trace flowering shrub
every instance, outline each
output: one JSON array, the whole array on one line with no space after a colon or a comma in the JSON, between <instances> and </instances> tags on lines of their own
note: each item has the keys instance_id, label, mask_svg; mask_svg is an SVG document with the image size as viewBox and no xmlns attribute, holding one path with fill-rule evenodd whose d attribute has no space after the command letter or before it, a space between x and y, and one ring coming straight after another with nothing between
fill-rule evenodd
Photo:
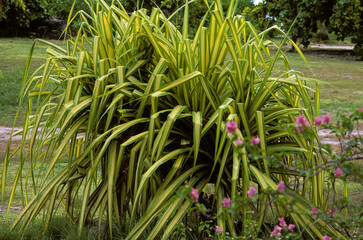
<instances>
[{"instance_id":1,"label":"flowering shrub","mask_svg":"<svg viewBox=\"0 0 363 240\"><path fill-rule=\"evenodd\" d=\"M344 139L351 139L348 142L340 140L344 149L351 149L348 153L343 151L339 154L330 150L330 146L321 144L321 153L326 152L322 157L327 159L323 164L317 167L319 170L328 173L326 180L333 185L335 180L339 178L346 178L347 176L343 169L349 172L353 172L358 169L351 169L352 165L351 161L358 158L358 154L362 153L362 139L360 135L353 136L354 140L351 140L352 128L349 127L352 120L358 122L359 119L363 119L362 108L348 117L344 115L340 114L341 118L338 122L341 126L331 125L329 115L315 118L314 126L311 126L303 115L298 116L296 121L295 130L300 129L296 132L310 134L308 127L318 127L322 126L327 127L339 136L338 132L344 132ZM284 216L278 217L274 222L274 226L271 222L269 226L270 232L265 233L266 235L261 234L255 226L259 216L253 211L249 211L245 220L248 224L247 225L252 227L245 228L242 235L234 237L215 222L217 216L208 216L210 220L211 225L208 231L208 239L265 239L269 238L274 239L303 239L305 229L297 230L295 224L291 222L292 218L288 218L289 223ZM276 190L272 189L270 191L260 192L256 199L256 187L250 186L247 192L249 198L238 197L233 201L229 198L224 198L220 204L215 203L222 206L221 211L217 214L227 216L236 213L236 208L245 207L253 202L258 201L266 194L270 195L283 209L289 204L293 205L295 202L288 202L284 196L289 193L285 193L285 187L293 183L281 181L276 185ZM320 239L324 240L339 239L347 239L345 238L357 239L362 236L359 231L355 231L354 227L350 228L339 228L340 223L339 219L335 219L333 215L337 213L339 207L347 207L348 205L340 204L333 198L333 206L323 211L317 207L311 207L310 214L316 218L316 222L323 220L334 222L335 226L341 231L342 236L337 238L327 235L321 235ZM206 213L207 211L203 204L198 204L194 210L200 213ZM230 125L227 122L226 126L232 126L228 131L230 133L235 133L238 129L234 123ZM363 222L362 213L360 217L351 219L358 225ZM251 147L259 143L253 143L257 138L251 138ZM191 199L195 198L193 188L190 195ZM240 143L235 145L239 147L243 144L248 143ZM190 188L187 184L184 188L188 189ZM362 211L362 206L357 210ZM332 199L327 199L328 203ZM213 223L217 224L213 228Z\"/></svg>"}]
</instances>

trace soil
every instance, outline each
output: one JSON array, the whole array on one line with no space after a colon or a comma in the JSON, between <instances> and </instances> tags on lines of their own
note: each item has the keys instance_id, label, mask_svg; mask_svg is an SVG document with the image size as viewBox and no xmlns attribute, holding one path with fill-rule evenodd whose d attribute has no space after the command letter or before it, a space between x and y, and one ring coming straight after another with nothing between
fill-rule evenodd
<instances>
[{"instance_id":1,"label":"soil","mask_svg":"<svg viewBox=\"0 0 363 240\"><path fill-rule=\"evenodd\" d=\"M313 54L317 55L321 57L328 57L341 58L347 60L355 60L355 58L353 50L354 46L344 46L336 45L316 44L312 44L314 45L310 45L306 48L300 46L300 50L305 54ZM287 51L291 49L291 47L285 46L284 45L283 50ZM268 47L272 50L276 49L276 47L272 45Z\"/></svg>"},{"instance_id":2,"label":"soil","mask_svg":"<svg viewBox=\"0 0 363 240\"><path fill-rule=\"evenodd\" d=\"M12 128L1 126L0 127L0 142L7 141L9 140L10 135L12 131ZM16 135L18 136L13 136L12 139L15 140L21 140L21 135ZM14 132L22 130L22 128L20 128L16 127L15 129L14 127Z\"/></svg>"},{"instance_id":3,"label":"soil","mask_svg":"<svg viewBox=\"0 0 363 240\"><path fill-rule=\"evenodd\" d=\"M9 138L12 132L12 128L8 127L0 126L0 156L5 153L5 150L7 146ZM21 138L22 138L21 134L12 137L12 145L11 150L15 150L16 147L20 145ZM23 128L20 128L16 127L15 129L14 127L14 132L20 131ZM4 159L0 159L0 162L4 161L2 160Z\"/></svg>"},{"instance_id":4,"label":"soil","mask_svg":"<svg viewBox=\"0 0 363 240\"><path fill-rule=\"evenodd\" d=\"M354 46L349 46L333 45L317 44L313 45L310 45L309 48L316 49L333 50L353 50L354 48Z\"/></svg>"}]
</instances>

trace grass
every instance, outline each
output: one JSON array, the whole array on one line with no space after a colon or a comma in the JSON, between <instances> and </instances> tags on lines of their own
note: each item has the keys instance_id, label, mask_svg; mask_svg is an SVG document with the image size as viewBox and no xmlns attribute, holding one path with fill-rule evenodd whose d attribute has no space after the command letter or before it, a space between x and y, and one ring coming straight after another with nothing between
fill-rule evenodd
<instances>
[{"instance_id":1,"label":"grass","mask_svg":"<svg viewBox=\"0 0 363 240\"><path fill-rule=\"evenodd\" d=\"M355 44L351 42L351 37L348 37L343 40L345 41L337 40L337 36L333 34L329 34L329 40L319 41L316 39L316 35L315 33L313 37L309 39L310 43L310 45L322 44L332 46L354 46ZM271 41L277 44L279 44L282 40L282 38L280 37L274 37L269 39L271 40ZM292 45L287 42L286 45L290 46ZM300 39L298 39L298 44L300 41ZM299 47L303 47L302 45Z\"/></svg>"},{"instance_id":2,"label":"grass","mask_svg":"<svg viewBox=\"0 0 363 240\"><path fill-rule=\"evenodd\" d=\"M354 61L348 57L341 56L321 55L307 53L305 56L309 64L309 66L295 53L286 52L286 54L290 61L293 69L304 73L306 77L318 79L321 101L321 114L330 113L333 117L337 111L341 109L345 111L352 112L360 107L363 101L363 62ZM315 81L311 81L309 85L310 87L315 88Z\"/></svg>"},{"instance_id":3,"label":"grass","mask_svg":"<svg viewBox=\"0 0 363 240\"><path fill-rule=\"evenodd\" d=\"M18 99L21 86L22 75L25 62L32 45L33 41L32 39L16 38L0 38L0 110L0 126L12 126L15 115L19 104ZM45 53L46 47L37 44L33 55L31 71L33 71L42 64L43 64L47 54ZM20 121L18 121L16 125L20 125Z\"/></svg>"},{"instance_id":4,"label":"grass","mask_svg":"<svg viewBox=\"0 0 363 240\"><path fill-rule=\"evenodd\" d=\"M18 232L14 231L10 233L4 224L0 228L0 239L5 240L15 240L19 239L30 240L47 240L60 239L69 240L96 239L97 233L93 232L91 228L85 229L79 237L78 235L76 226L71 223L65 216L60 216L53 219L50 225L49 230L42 235L39 234L42 232L42 226L41 219L37 220L33 225L23 232Z\"/></svg>"},{"instance_id":5,"label":"grass","mask_svg":"<svg viewBox=\"0 0 363 240\"><path fill-rule=\"evenodd\" d=\"M9 164L8 175L8 181L5 188L8 190L5 195L5 201L3 206L0 205L0 240L24 239L27 240L39 239L43 240L58 239L76 239L96 239L98 227L98 225L90 224L89 228L85 229L79 237L77 234L77 225L73 224L64 214L62 206L59 206L57 216L52 221L48 230L41 236L43 221L41 212L33 224L29 228L22 232L14 231L9 233L9 227L16 219L24 206L25 200L24 196L22 194L25 190L25 188L21 189L19 184L16 190L15 195L12 205L12 208L6 220L5 217L7 202L10 196L10 190L12 186L20 165L19 158L17 155ZM25 186L26 180L26 175L30 169L30 164L25 164L24 170L22 176L22 185ZM67 159L62 159L65 160L58 163L54 173L55 174L65 166L67 165ZM3 149L0 149L0 166L2 166L5 157L4 154ZM32 189L28 189L28 201L34 196ZM39 165L36 166L35 172L39 172ZM27 186L31 185L30 181Z\"/></svg>"}]
</instances>

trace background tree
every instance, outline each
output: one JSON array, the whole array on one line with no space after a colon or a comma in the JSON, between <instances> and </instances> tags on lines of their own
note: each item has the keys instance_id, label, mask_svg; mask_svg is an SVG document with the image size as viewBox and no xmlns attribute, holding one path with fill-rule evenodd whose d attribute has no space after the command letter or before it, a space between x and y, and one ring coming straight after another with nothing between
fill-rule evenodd
<instances>
[{"instance_id":1,"label":"background tree","mask_svg":"<svg viewBox=\"0 0 363 240\"><path fill-rule=\"evenodd\" d=\"M5 6L10 3L14 4L16 7L20 7L24 9L25 7L24 2L21 0L11 0L10 2L6 0L3 3L3 0L0 0L0 19L1 19L3 11L4 3L5 5Z\"/></svg>"},{"instance_id":2,"label":"background tree","mask_svg":"<svg viewBox=\"0 0 363 240\"><path fill-rule=\"evenodd\" d=\"M1 1L3 2L2 6L2 10L0 10L0 36L5 37L15 37L13 36L24 37L35 36L43 38L48 37L59 37L62 31L61 24L66 22L71 8L75 0L34 0L30 1L14 0L0 0L0 9L1 7ZM85 0L76 0L73 13L75 13L81 10L87 11L88 7ZM72 24L77 28L79 22L76 21ZM109 4L112 0L105 0ZM45 27L49 29L46 30L42 29Z\"/></svg>"},{"instance_id":3,"label":"background tree","mask_svg":"<svg viewBox=\"0 0 363 240\"><path fill-rule=\"evenodd\" d=\"M306 47L310 44L309 40L318 29L322 26L326 26L330 32L336 34L338 40L344 40L347 36L352 36L352 42L356 44L354 50L358 60L363 60L363 51L362 47L363 43L363 22L362 18L363 14L363 0L323 0L319 1L303 0L265 0L253 10L255 18L259 19L261 25L267 26L276 24L285 30L289 29L295 19L297 20L290 33L292 39L296 42L298 38L301 38L301 43Z\"/></svg>"},{"instance_id":4,"label":"background tree","mask_svg":"<svg viewBox=\"0 0 363 240\"><path fill-rule=\"evenodd\" d=\"M36 32L44 19L48 19L53 17L60 20L67 20L69 13L75 0L36 0L23 2L22 0L0 0L0 36L6 37L19 36L29 36L35 32ZM185 4L185 0L166 0L146 1L140 0L136 1L132 0L121 0L121 3L129 13L141 8L146 8L150 14L153 7L159 7L168 18L178 9ZM190 17L189 21L190 25L189 35L193 36L202 19L203 15L208 9L207 4L212 4L213 0L197 0L190 4L190 10L189 8ZM242 13L247 6L248 13L254 6L254 5L252 0L239 0L238 3L236 13ZM181 19L184 13L182 9L173 17L172 21L177 28L181 29L182 23ZM82 0L78 0L74 7L74 13L80 10L88 11L87 4ZM225 12L227 10L230 0L222 0ZM209 21L205 21L205 25L209 25ZM77 21L72 24L77 27ZM106 0L105 2L110 3L112 0ZM45 37L41 35L40 37Z\"/></svg>"},{"instance_id":5,"label":"background tree","mask_svg":"<svg viewBox=\"0 0 363 240\"><path fill-rule=\"evenodd\" d=\"M295 19L297 20L290 33L292 40L296 42L299 37L303 38L301 41L305 48L310 44L309 38L311 38L313 33L317 32L318 26L318 22L324 24L329 22L329 18L332 14L333 7L336 1L332 0L313 1L307 0L264 0L264 2L259 4L254 11L254 16L260 19L263 26L276 24L286 31L290 28Z\"/></svg>"},{"instance_id":6,"label":"background tree","mask_svg":"<svg viewBox=\"0 0 363 240\"><path fill-rule=\"evenodd\" d=\"M0 36L27 36L30 31L31 23L39 19L43 19L48 17L48 8L49 2L45 0L41 0L25 1L23 5L20 4L23 3L18 0L16 2L16 4L11 4L15 1L4 0L2 10L0 14Z\"/></svg>"},{"instance_id":7,"label":"background tree","mask_svg":"<svg viewBox=\"0 0 363 240\"><path fill-rule=\"evenodd\" d=\"M332 31L337 35L337 39L342 41L347 37L352 36L352 43L355 43L354 51L356 56L357 56L357 60L363 60L363 0L340 0L333 6L333 13L330 18L330 26Z\"/></svg>"},{"instance_id":8,"label":"background tree","mask_svg":"<svg viewBox=\"0 0 363 240\"><path fill-rule=\"evenodd\" d=\"M153 7L159 7L168 18L177 10L184 5L185 1L183 0L166 0L144 1L140 0L136 1L128 0L121 0L121 2L125 8L128 12L132 12L137 10L141 8L146 8L150 14ZM189 16L190 14L189 23L189 33L192 37L194 35L205 13L208 9L207 3L209 6L215 1L211 0L197 0L190 4L189 9ZM237 0L238 2L236 13L241 14L246 8L253 9L255 5L254 6L253 0ZM171 20L176 27L180 29L182 28L182 22L181 20L184 13L182 8ZM223 8L224 12L226 12L229 6L230 0L222 0ZM209 20L205 21L205 25L209 25Z\"/></svg>"}]
</instances>

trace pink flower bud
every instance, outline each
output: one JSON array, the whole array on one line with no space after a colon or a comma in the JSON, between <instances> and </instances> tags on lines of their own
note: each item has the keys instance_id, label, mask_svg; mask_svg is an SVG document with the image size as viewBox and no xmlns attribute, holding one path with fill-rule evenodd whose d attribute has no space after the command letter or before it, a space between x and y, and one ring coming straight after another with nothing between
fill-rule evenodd
<instances>
[{"instance_id":1,"label":"pink flower bud","mask_svg":"<svg viewBox=\"0 0 363 240\"><path fill-rule=\"evenodd\" d=\"M216 228L216 232L222 232L223 230L221 227L217 226Z\"/></svg>"},{"instance_id":2,"label":"pink flower bud","mask_svg":"<svg viewBox=\"0 0 363 240\"><path fill-rule=\"evenodd\" d=\"M301 126L300 126L296 128L295 131L296 132L303 132L304 130L305 129Z\"/></svg>"},{"instance_id":3,"label":"pink flower bud","mask_svg":"<svg viewBox=\"0 0 363 240\"><path fill-rule=\"evenodd\" d=\"M233 121L226 123L226 129L228 133L232 133L234 134L236 132L237 128L237 124L233 119Z\"/></svg>"},{"instance_id":4,"label":"pink flower bud","mask_svg":"<svg viewBox=\"0 0 363 240\"><path fill-rule=\"evenodd\" d=\"M243 144L243 142L239 139L237 139L236 142L236 146L239 146Z\"/></svg>"},{"instance_id":5,"label":"pink flower bud","mask_svg":"<svg viewBox=\"0 0 363 240\"><path fill-rule=\"evenodd\" d=\"M342 176L343 172L341 169L342 168L338 168L333 172L335 173L335 177L338 178L340 178Z\"/></svg>"},{"instance_id":6,"label":"pink flower bud","mask_svg":"<svg viewBox=\"0 0 363 240\"><path fill-rule=\"evenodd\" d=\"M191 198L192 198L194 202L198 202L199 197L198 190L193 188L192 187Z\"/></svg>"},{"instance_id":7,"label":"pink flower bud","mask_svg":"<svg viewBox=\"0 0 363 240\"><path fill-rule=\"evenodd\" d=\"M313 215L317 215L319 213L319 209L314 207L314 208L311 209L311 214Z\"/></svg>"},{"instance_id":8,"label":"pink flower bud","mask_svg":"<svg viewBox=\"0 0 363 240\"><path fill-rule=\"evenodd\" d=\"M280 236L281 234L281 233L274 230L274 231L271 232L270 237L274 237L276 234L276 236Z\"/></svg>"},{"instance_id":9,"label":"pink flower bud","mask_svg":"<svg viewBox=\"0 0 363 240\"><path fill-rule=\"evenodd\" d=\"M335 214L337 212L338 208L334 206L332 209L332 214Z\"/></svg>"},{"instance_id":10,"label":"pink flower bud","mask_svg":"<svg viewBox=\"0 0 363 240\"><path fill-rule=\"evenodd\" d=\"M360 108L360 112L363 112L363 107L361 105Z\"/></svg>"},{"instance_id":11,"label":"pink flower bud","mask_svg":"<svg viewBox=\"0 0 363 240\"><path fill-rule=\"evenodd\" d=\"M282 228L277 225L274 227L274 231L279 232L281 232Z\"/></svg>"},{"instance_id":12,"label":"pink flower bud","mask_svg":"<svg viewBox=\"0 0 363 240\"><path fill-rule=\"evenodd\" d=\"M296 125L299 126L305 126L309 127L310 125L310 124L306 118L305 119L304 115L301 115L297 117L296 121Z\"/></svg>"},{"instance_id":13,"label":"pink flower bud","mask_svg":"<svg viewBox=\"0 0 363 240\"><path fill-rule=\"evenodd\" d=\"M256 188L255 188L252 186L250 186L248 192L247 193L250 197L254 196L255 192L256 192Z\"/></svg>"},{"instance_id":14,"label":"pink flower bud","mask_svg":"<svg viewBox=\"0 0 363 240\"><path fill-rule=\"evenodd\" d=\"M282 181L280 181L277 186L277 189L282 192L284 192L285 188L285 183Z\"/></svg>"},{"instance_id":15,"label":"pink flower bud","mask_svg":"<svg viewBox=\"0 0 363 240\"><path fill-rule=\"evenodd\" d=\"M330 209L328 209L326 213L329 215L332 214L332 210Z\"/></svg>"},{"instance_id":16,"label":"pink flower bud","mask_svg":"<svg viewBox=\"0 0 363 240\"><path fill-rule=\"evenodd\" d=\"M322 122L322 119L320 117L316 117L314 123L314 125L318 127L321 126Z\"/></svg>"},{"instance_id":17,"label":"pink flower bud","mask_svg":"<svg viewBox=\"0 0 363 240\"><path fill-rule=\"evenodd\" d=\"M304 125L304 121L305 119L304 115L299 115L296 120L296 125L300 126L303 125Z\"/></svg>"},{"instance_id":18,"label":"pink flower bud","mask_svg":"<svg viewBox=\"0 0 363 240\"><path fill-rule=\"evenodd\" d=\"M278 218L279 222L279 225L282 227L286 227L287 225L284 219L285 218Z\"/></svg>"},{"instance_id":19,"label":"pink flower bud","mask_svg":"<svg viewBox=\"0 0 363 240\"><path fill-rule=\"evenodd\" d=\"M330 123L330 119L331 119L329 115L327 113L326 115L322 117L322 122L325 124L329 124Z\"/></svg>"},{"instance_id":20,"label":"pink flower bud","mask_svg":"<svg viewBox=\"0 0 363 240\"><path fill-rule=\"evenodd\" d=\"M259 143L260 141L259 137L256 137L256 138L253 136L252 135L251 141L251 145L255 145Z\"/></svg>"},{"instance_id":21,"label":"pink flower bud","mask_svg":"<svg viewBox=\"0 0 363 240\"><path fill-rule=\"evenodd\" d=\"M331 238L325 235L322 237L322 240L331 240Z\"/></svg>"},{"instance_id":22,"label":"pink flower bud","mask_svg":"<svg viewBox=\"0 0 363 240\"><path fill-rule=\"evenodd\" d=\"M295 227L295 225L293 224L289 224L288 227L289 231L293 232L293 231Z\"/></svg>"},{"instance_id":23,"label":"pink flower bud","mask_svg":"<svg viewBox=\"0 0 363 240\"><path fill-rule=\"evenodd\" d=\"M223 206L227 208L229 208L231 205L231 200L228 198L224 198L222 201Z\"/></svg>"}]
</instances>

